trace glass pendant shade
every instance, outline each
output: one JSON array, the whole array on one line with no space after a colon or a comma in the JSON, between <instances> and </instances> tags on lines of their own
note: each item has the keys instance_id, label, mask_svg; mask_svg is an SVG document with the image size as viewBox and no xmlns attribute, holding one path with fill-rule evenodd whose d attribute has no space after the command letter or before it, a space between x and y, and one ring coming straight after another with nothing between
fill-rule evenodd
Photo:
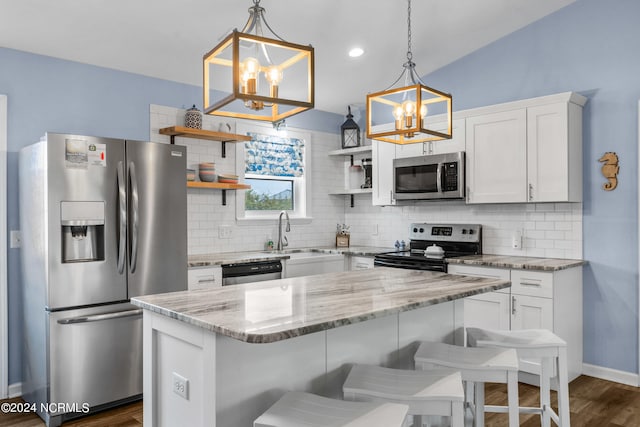
<instances>
[{"instance_id":1,"label":"glass pendant shade","mask_svg":"<svg viewBox=\"0 0 640 427\"><path fill-rule=\"evenodd\" d=\"M367 138L398 144L408 144L448 139L452 137L452 96L418 83L414 85L367 94ZM443 122L448 123L446 133L440 125L436 131L430 125Z\"/></svg>"},{"instance_id":2,"label":"glass pendant shade","mask_svg":"<svg viewBox=\"0 0 640 427\"><path fill-rule=\"evenodd\" d=\"M314 107L314 50L312 46L306 46L235 30L203 57L204 97L204 113L212 115L276 122Z\"/></svg>"}]
</instances>

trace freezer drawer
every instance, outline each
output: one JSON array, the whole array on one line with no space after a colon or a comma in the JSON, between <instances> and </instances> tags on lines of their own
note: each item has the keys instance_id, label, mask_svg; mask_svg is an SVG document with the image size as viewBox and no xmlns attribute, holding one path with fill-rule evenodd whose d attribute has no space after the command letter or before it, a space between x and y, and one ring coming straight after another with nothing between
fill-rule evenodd
<instances>
[{"instance_id":1,"label":"freezer drawer","mask_svg":"<svg viewBox=\"0 0 640 427\"><path fill-rule=\"evenodd\" d=\"M71 310L49 313L50 390L49 402L77 403L81 405L85 403L92 407L142 394L142 311L127 303L103 306L95 308Z\"/></svg>"}]
</instances>

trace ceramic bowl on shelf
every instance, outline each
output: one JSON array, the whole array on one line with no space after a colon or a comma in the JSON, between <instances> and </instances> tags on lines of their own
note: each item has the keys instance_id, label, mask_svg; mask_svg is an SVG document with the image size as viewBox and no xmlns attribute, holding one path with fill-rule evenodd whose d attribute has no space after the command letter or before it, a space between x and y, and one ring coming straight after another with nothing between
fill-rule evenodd
<instances>
[{"instance_id":1,"label":"ceramic bowl on shelf","mask_svg":"<svg viewBox=\"0 0 640 427\"><path fill-rule=\"evenodd\" d=\"M237 184L238 182L238 175L228 174L219 174L218 177L218 182L222 183L226 183Z\"/></svg>"},{"instance_id":2,"label":"ceramic bowl on shelf","mask_svg":"<svg viewBox=\"0 0 640 427\"><path fill-rule=\"evenodd\" d=\"M211 162L199 163L199 177L201 181L206 182L215 182L216 180L215 168L215 164Z\"/></svg>"},{"instance_id":3,"label":"ceramic bowl on shelf","mask_svg":"<svg viewBox=\"0 0 640 427\"><path fill-rule=\"evenodd\" d=\"M186 169L186 177L187 181L195 181L196 172L195 169Z\"/></svg>"}]
</instances>

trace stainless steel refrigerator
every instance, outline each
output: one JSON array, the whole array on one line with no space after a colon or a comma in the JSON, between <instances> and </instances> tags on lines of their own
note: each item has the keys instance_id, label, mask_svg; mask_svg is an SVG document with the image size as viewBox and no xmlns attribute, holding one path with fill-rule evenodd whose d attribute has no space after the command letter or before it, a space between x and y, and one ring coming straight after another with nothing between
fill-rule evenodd
<instances>
[{"instance_id":1,"label":"stainless steel refrigerator","mask_svg":"<svg viewBox=\"0 0 640 427\"><path fill-rule=\"evenodd\" d=\"M184 146L83 136L47 133L42 140L21 150L19 167L22 282L24 326L22 397L31 403L49 426L56 426L66 419L119 403L140 398L142 391L142 313L127 301L132 297L187 289L186 154Z\"/></svg>"}]
</instances>

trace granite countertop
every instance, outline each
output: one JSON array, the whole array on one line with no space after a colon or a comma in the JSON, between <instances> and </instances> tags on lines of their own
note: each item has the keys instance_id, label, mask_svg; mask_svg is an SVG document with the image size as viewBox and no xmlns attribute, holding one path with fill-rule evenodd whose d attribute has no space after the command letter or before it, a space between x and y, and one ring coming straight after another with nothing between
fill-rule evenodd
<instances>
[{"instance_id":1,"label":"granite countertop","mask_svg":"<svg viewBox=\"0 0 640 427\"><path fill-rule=\"evenodd\" d=\"M508 287L511 283L505 280L454 275L435 272L380 267L374 269L333 273L267 281L195 291L185 291L132 298L131 304L196 326L217 333L250 343L269 343L423 307Z\"/></svg>"},{"instance_id":2,"label":"granite countertop","mask_svg":"<svg viewBox=\"0 0 640 427\"><path fill-rule=\"evenodd\" d=\"M196 255L190 255L188 258L188 268L213 266L217 265L248 262L289 259L291 253L298 253L307 252L333 254L342 254L360 256L373 256L380 253L389 252L393 252L395 248L356 246L340 248L335 247L315 247L288 249L280 251L260 251L230 252Z\"/></svg>"},{"instance_id":3,"label":"granite countertop","mask_svg":"<svg viewBox=\"0 0 640 427\"><path fill-rule=\"evenodd\" d=\"M473 255L446 259L449 264L459 264L517 269L537 270L544 271L556 271L581 266L587 263L583 260L546 258L499 255L484 254L482 255Z\"/></svg>"}]
</instances>

